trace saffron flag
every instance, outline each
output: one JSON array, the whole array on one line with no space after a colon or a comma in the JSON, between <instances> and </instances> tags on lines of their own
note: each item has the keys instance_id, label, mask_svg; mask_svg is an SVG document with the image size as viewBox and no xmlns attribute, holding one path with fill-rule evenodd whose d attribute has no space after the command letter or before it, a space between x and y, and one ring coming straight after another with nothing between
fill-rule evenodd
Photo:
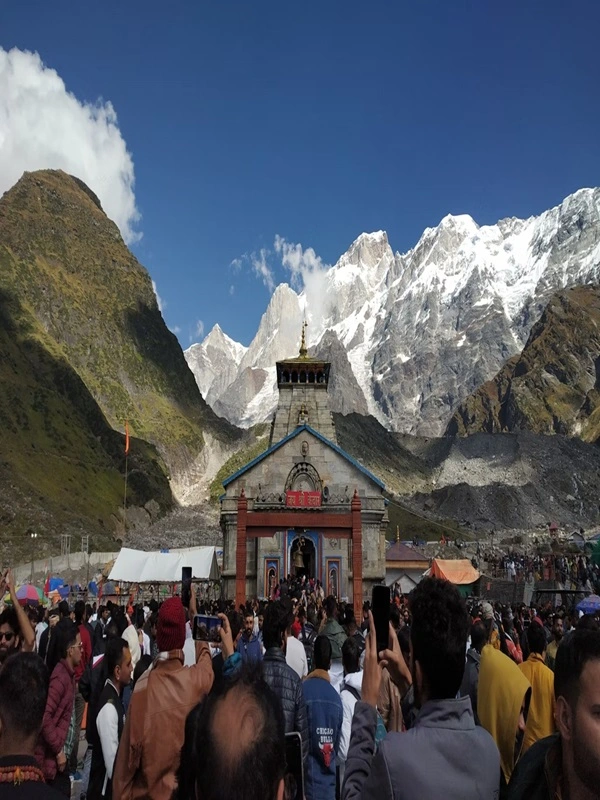
<instances>
[{"instance_id":1,"label":"saffron flag","mask_svg":"<svg viewBox=\"0 0 600 800\"><path fill-rule=\"evenodd\" d=\"M125 455L128 455L129 452L130 442L128 425L128 421L126 419L125 424Z\"/></svg>"}]
</instances>

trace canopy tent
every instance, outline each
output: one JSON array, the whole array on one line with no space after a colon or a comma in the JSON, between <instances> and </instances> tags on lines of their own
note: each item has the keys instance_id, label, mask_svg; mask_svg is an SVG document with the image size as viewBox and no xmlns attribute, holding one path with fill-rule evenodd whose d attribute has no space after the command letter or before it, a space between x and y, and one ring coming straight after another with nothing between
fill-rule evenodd
<instances>
[{"instance_id":1,"label":"canopy tent","mask_svg":"<svg viewBox=\"0 0 600 800\"><path fill-rule=\"evenodd\" d=\"M144 551L122 548L110 572L109 579L113 581L119 581L131 583L173 583L181 581L182 567L192 567L192 578L196 580L220 580L215 547L197 547L172 552Z\"/></svg>"},{"instance_id":2,"label":"canopy tent","mask_svg":"<svg viewBox=\"0 0 600 800\"><path fill-rule=\"evenodd\" d=\"M422 576L421 575L409 574L408 572L401 570L390 571L386 570L386 577L385 582L387 586L392 586L397 585L401 593L407 595L416 587Z\"/></svg>"},{"instance_id":3,"label":"canopy tent","mask_svg":"<svg viewBox=\"0 0 600 800\"><path fill-rule=\"evenodd\" d=\"M431 567L426 574L446 580L457 585L462 585L471 584L477 581L480 577L479 571L474 568L468 559L456 559L446 560L434 558Z\"/></svg>"}]
</instances>

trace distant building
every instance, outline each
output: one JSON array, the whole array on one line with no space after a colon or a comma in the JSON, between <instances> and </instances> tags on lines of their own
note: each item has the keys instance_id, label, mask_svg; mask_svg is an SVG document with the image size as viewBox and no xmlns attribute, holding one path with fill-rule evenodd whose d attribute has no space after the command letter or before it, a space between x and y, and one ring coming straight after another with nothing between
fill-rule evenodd
<instances>
[{"instance_id":1,"label":"distant building","mask_svg":"<svg viewBox=\"0 0 600 800\"><path fill-rule=\"evenodd\" d=\"M221 498L220 522L224 537L222 574L226 596L235 599L238 606L250 597L269 597L277 584L288 575L303 575L320 580L326 594L351 600L359 614L364 600L370 597L372 586L385 580L385 533L387 518L382 482L338 446L327 394L331 364L308 356L303 328L299 357L277 362L279 401L272 425L270 444L267 450L223 482L225 493Z\"/></svg>"},{"instance_id":2,"label":"distant building","mask_svg":"<svg viewBox=\"0 0 600 800\"><path fill-rule=\"evenodd\" d=\"M388 586L398 585L399 591L404 594L408 594L421 580L425 571L430 567L429 559L420 552L397 540L388 547L386 554L386 576L385 581Z\"/></svg>"}]
</instances>

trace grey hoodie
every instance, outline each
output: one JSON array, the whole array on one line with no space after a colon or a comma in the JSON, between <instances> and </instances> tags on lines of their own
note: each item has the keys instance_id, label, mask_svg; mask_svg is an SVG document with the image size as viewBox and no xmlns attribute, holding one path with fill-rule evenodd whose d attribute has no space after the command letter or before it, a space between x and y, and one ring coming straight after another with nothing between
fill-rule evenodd
<instances>
[{"instance_id":1,"label":"grey hoodie","mask_svg":"<svg viewBox=\"0 0 600 800\"><path fill-rule=\"evenodd\" d=\"M412 728L405 732L388 734L374 756L374 739L376 727L376 711L372 706L361 701L356 704L342 790L342 800L469 800L498 800L500 780L500 760L498 751L492 737L482 728L475 725L470 699L466 698L428 701L422 708Z\"/></svg>"}]
</instances>

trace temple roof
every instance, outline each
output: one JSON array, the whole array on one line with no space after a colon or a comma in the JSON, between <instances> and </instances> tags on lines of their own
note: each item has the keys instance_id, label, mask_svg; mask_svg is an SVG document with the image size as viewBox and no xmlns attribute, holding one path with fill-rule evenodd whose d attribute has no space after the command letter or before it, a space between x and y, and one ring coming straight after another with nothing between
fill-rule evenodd
<instances>
[{"instance_id":1,"label":"temple roof","mask_svg":"<svg viewBox=\"0 0 600 800\"><path fill-rule=\"evenodd\" d=\"M299 426L293 431L261 454L232 475L223 481L224 488L283 446L285 444L303 432L307 432L311 434L338 454L383 490L385 487L384 483L337 445L309 426L309 425L305 424Z\"/></svg>"}]
</instances>

